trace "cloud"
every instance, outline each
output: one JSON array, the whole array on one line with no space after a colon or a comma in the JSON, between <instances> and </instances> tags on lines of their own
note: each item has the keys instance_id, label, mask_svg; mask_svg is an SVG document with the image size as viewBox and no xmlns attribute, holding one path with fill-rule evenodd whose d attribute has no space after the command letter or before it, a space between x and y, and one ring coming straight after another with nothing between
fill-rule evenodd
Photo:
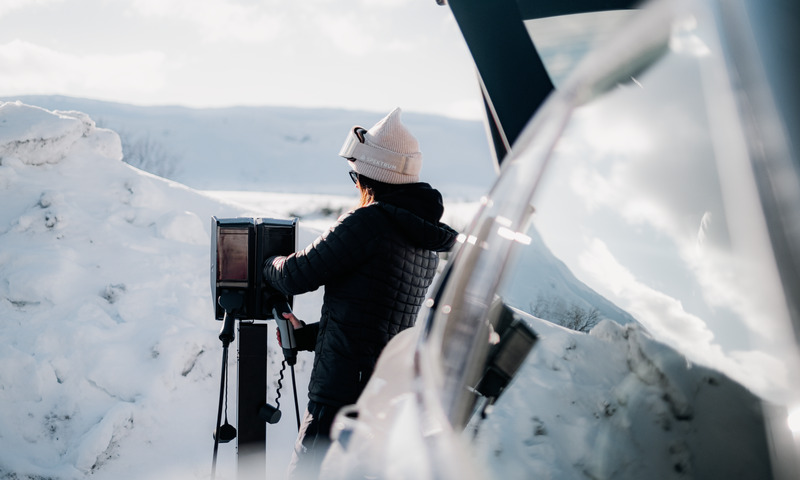
<instances>
[{"instance_id":1,"label":"cloud","mask_svg":"<svg viewBox=\"0 0 800 480\"><path fill-rule=\"evenodd\" d=\"M352 56L364 56L374 51L376 47L379 43L376 37L370 34L368 26L362 26L357 15L353 13L348 13L324 17L326 18L318 17L315 20L316 26L323 35L335 46L340 50Z\"/></svg>"},{"instance_id":2,"label":"cloud","mask_svg":"<svg viewBox=\"0 0 800 480\"><path fill-rule=\"evenodd\" d=\"M673 26L673 30L670 39L670 47L673 51L687 54L699 57L705 57L711 55L711 50L703 40L696 34L697 26L697 19L691 16L678 22Z\"/></svg>"},{"instance_id":3,"label":"cloud","mask_svg":"<svg viewBox=\"0 0 800 480\"><path fill-rule=\"evenodd\" d=\"M698 103L687 102L683 109L668 107L648 105L646 98L637 109L620 102L615 110L605 109L576 114L581 134L578 142L562 147L562 152L588 160L575 165L570 174L570 189L582 199L588 212L611 212L626 224L631 235L647 227L674 250L677 263L697 285L706 305L716 310L729 312L754 335L773 340L779 332L764 326L774 324L767 319L781 316L774 306L783 304L779 297L780 287L771 280L777 277L769 271L769 257L754 261L760 252L755 249L741 251L732 242L727 205L723 204L718 177L708 140L709 127L691 118L703 116L697 110ZM640 87L625 87L629 92Z\"/></svg>"},{"instance_id":4,"label":"cloud","mask_svg":"<svg viewBox=\"0 0 800 480\"><path fill-rule=\"evenodd\" d=\"M451 114L450 105L471 98L477 113L482 105L476 86L474 67L449 9L428 1L388 0L301 0L85 0L70 2L59 0L0 0L0 11L14 11L0 18L0 46L16 39L28 42L28 64L0 65L4 94L59 94L142 104L177 104L196 107L263 104L376 110L380 111L400 104L409 111ZM92 67L104 59L99 54L121 54L125 64L114 68L126 73L117 79ZM84 85L104 77L109 82L90 90ZM481 118L464 108L458 108L459 115ZM49 59L34 69L30 62L44 57ZM143 82L141 89L131 87L131 77ZM49 52L33 51L33 46L45 47ZM43 72L44 78L33 77L33 71ZM111 82L121 82L117 92ZM68 66L67 58L79 63ZM13 48L5 44L6 55ZM51 60L62 66L48 65Z\"/></svg>"},{"instance_id":5,"label":"cloud","mask_svg":"<svg viewBox=\"0 0 800 480\"><path fill-rule=\"evenodd\" d=\"M1 18L8 13L13 11L31 7L38 7L50 4L63 2L63 0L2 0L0 3L0 18Z\"/></svg>"},{"instance_id":6,"label":"cloud","mask_svg":"<svg viewBox=\"0 0 800 480\"><path fill-rule=\"evenodd\" d=\"M248 43L256 43L267 42L278 38L283 34L288 23L285 8L279 7L270 8L266 3L245 4L232 0L132 0L131 5L132 10L142 16L186 22L194 25L202 36L209 41L232 40Z\"/></svg>"},{"instance_id":7,"label":"cloud","mask_svg":"<svg viewBox=\"0 0 800 480\"><path fill-rule=\"evenodd\" d=\"M378 8L391 9L402 8L408 4L408 0L361 0L361 5L368 8Z\"/></svg>"},{"instance_id":8,"label":"cloud","mask_svg":"<svg viewBox=\"0 0 800 480\"><path fill-rule=\"evenodd\" d=\"M378 53L387 55L402 54L412 54L424 49L430 39L430 32L424 30L430 26L422 19L415 19L411 12L401 9L393 9L391 4L366 2L359 8L321 8L317 5L292 13L293 17L302 17L308 29L305 33L310 37L317 37L326 44L334 47L350 56L359 58ZM374 63L388 58L372 58Z\"/></svg>"},{"instance_id":9,"label":"cloud","mask_svg":"<svg viewBox=\"0 0 800 480\"><path fill-rule=\"evenodd\" d=\"M580 266L606 287L618 298L624 299L627 304L624 308L655 334L657 338L667 338L673 344L691 343L693 348L685 349L691 351L697 351L697 348L707 349L715 337L702 319L685 311L680 301L637 280L634 275L615 258L604 242L598 239L594 239L589 242L589 247L579 258Z\"/></svg>"},{"instance_id":10,"label":"cloud","mask_svg":"<svg viewBox=\"0 0 800 480\"><path fill-rule=\"evenodd\" d=\"M167 2L160 0L131 0L132 11L141 16L191 24L207 42L230 40L246 43L258 43L279 42L285 44L305 44L312 48L332 46L351 56L361 57L377 51L412 51L414 47L406 39L407 32L393 30L393 26L386 21L390 11L401 6L400 2L383 0L379 2L367 1L345 8L340 3L327 1L305 2L284 2L274 1L245 3L241 0L174 0Z\"/></svg>"},{"instance_id":11,"label":"cloud","mask_svg":"<svg viewBox=\"0 0 800 480\"><path fill-rule=\"evenodd\" d=\"M628 311L660 339L679 349L694 361L720 369L747 385L759 389L786 387L786 374L772 368L790 348L786 327L790 325L779 280L767 241L743 243L741 233L734 228L738 221L751 236L766 232L756 212L751 214L732 205L723 194L723 174L731 174L737 165L728 154L717 165L711 138L715 127L703 91L697 88L694 58L703 53L694 48L678 57L669 57L659 75L642 75L640 85L622 84L601 99L576 111L552 162L565 170L558 177L564 187L557 193L575 202L560 201L559 206L574 208L581 234L592 240L570 259L577 258L576 273L587 272L588 283ZM759 205L756 195L739 186L732 193L745 204ZM559 208L558 214L568 219L566 208Z\"/></svg>"},{"instance_id":12,"label":"cloud","mask_svg":"<svg viewBox=\"0 0 800 480\"><path fill-rule=\"evenodd\" d=\"M4 94L25 94L70 92L72 94L96 98L121 91L146 93L158 90L164 85L165 55L159 52L143 52L127 54L107 55L103 54L81 55L61 52L20 40L14 40L9 43L0 45L0 64L3 68L0 72L0 82L4 87Z\"/></svg>"},{"instance_id":13,"label":"cloud","mask_svg":"<svg viewBox=\"0 0 800 480\"><path fill-rule=\"evenodd\" d=\"M780 355L781 350L776 343L774 351L754 350L741 350L725 352L715 341L714 334L703 319L686 311L681 301L643 283L614 257L604 242L594 238L579 259L580 267L610 290L621 303L622 307L636 318L658 339L676 348L687 356L690 361L719 369L743 384L772 399L792 386L791 377ZM767 328L768 323L764 322L760 328Z\"/></svg>"}]
</instances>

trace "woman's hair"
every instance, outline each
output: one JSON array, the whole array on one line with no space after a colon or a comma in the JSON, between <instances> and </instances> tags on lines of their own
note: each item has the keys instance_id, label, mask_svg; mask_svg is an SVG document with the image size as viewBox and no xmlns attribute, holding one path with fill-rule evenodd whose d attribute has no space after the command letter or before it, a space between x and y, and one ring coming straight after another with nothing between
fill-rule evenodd
<instances>
[{"instance_id":1,"label":"woman's hair","mask_svg":"<svg viewBox=\"0 0 800 480\"><path fill-rule=\"evenodd\" d=\"M357 186L360 192L360 196L359 207L362 207L374 202L375 200L375 192L373 188L366 185L359 179Z\"/></svg>"},{"instance_id":2,"label":"woman's hair","mask_svg":"<svg viewBox=\"0 0 800 480\"><path fill-rule=\"evenodd\" d=\"M363 175L359 175L357 185L360 192L360 198L359 207L365 206L376 201L383 200L386 196L390 196L408 186L404 184L389 184L372 179Z\"/></svg>"}]
</instances>

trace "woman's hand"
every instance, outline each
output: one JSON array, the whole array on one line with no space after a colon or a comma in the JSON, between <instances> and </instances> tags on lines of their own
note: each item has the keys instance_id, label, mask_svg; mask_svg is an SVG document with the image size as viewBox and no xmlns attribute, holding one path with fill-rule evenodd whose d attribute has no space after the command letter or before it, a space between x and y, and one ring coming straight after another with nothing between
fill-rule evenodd
<instances>
[{"instance_id":1,"label":"woman's hand","mask_svg":"<svg viewBox=\"0 0 800 480\"><path fill-rule=\"evenodd\" d=\"M293 330L301 329L306 326L305 322L299 319L292 313L287 312L282 314L282 316L287 319L288 319L292 326ZM282 346L279 329L276 329L276 335L278 342L279 346L283 347Z\"/></svg>"},{"instance_id":2,"label":"woman's hand","mask_svg":"<svg viewBox=\"0 0 800 480\"><path fill-rule=\"evenodd\" d=\"M289 320L292 325L294 329L298 329L302 328L306 325L305 322L299 319L292 313L287 312L282 314L283 317Z\"/></svg>"}]
</instances>

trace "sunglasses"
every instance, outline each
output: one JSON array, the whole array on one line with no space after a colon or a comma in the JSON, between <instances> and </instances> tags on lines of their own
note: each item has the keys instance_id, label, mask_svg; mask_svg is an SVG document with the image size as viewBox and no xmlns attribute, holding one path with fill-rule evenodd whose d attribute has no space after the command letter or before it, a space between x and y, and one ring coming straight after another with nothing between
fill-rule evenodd
<instances>
[{"instance_id":1,"label":"sunglasses","mask_svg":"<svg viewBox=\"0 0 800 480\"><path fill-rule=\"evenodd\" d=\"M358 184L359 177L358 173L352 170L350 172L349 170L349 175L354 184Z\"/></svg>"}]
</instances>

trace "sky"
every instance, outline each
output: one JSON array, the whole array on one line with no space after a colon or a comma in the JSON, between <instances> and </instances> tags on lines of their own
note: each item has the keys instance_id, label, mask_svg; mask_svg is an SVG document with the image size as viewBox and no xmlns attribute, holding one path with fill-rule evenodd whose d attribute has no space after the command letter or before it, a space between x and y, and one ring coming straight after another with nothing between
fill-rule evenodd
<instances>
[{"instance_id":1,"label":"sky","mask_svg":"<svg viewBox=\"0 0 800 480\"><path fill-rule=\"evenodd\" d=\"M33 0L0 0L0 96L35 94L56 94L142 105L179 105L199 108L248 105L268 105L343 108L386 112L397 106L412 111L473 119L480 118L482 108L473 63L449 8L437 5L435 0Z\"/></svg>"}]
</instances>

